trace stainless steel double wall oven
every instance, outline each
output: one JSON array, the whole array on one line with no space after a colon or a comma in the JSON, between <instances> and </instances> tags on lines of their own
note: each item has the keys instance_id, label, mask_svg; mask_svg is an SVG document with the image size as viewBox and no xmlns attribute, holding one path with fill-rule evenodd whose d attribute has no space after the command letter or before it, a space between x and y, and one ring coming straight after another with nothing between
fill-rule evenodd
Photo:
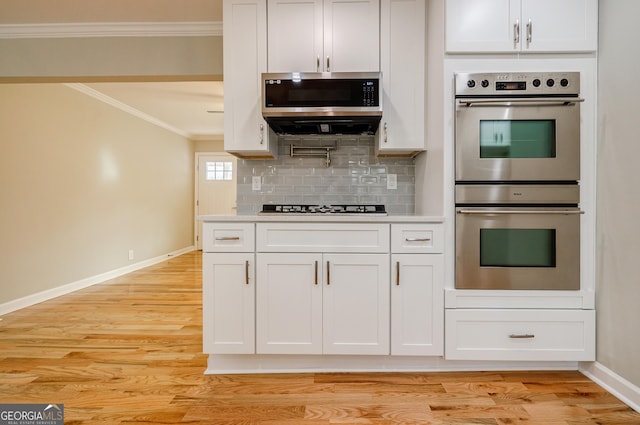
<instances>
[{"instance_id":1,"label":"stainless steel double wall oven","mask_svg":"<svg viewBox=\"0 0 640 425\"><path fill-rule=\"evenodd\" d=\"M580 74L575 72L557 73L516 73L455 74L456 113L455 118L456 185L455 190L456 214L456 268L455 287L461 289L580 290L580 218L579 199L580 159Z\"/></svg>"}]
</instances>

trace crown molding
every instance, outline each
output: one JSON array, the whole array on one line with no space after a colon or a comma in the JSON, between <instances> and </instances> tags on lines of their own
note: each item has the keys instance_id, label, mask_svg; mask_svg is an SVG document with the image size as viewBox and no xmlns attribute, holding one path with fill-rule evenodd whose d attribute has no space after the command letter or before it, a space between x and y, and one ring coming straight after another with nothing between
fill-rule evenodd
<instances>
[{"instance_id":1,"label":"crown molding","mask_svg":"<svg viewBox=\"0 0 640 425\"><path fill-rule=\"evenodd\" d=\"M114 107L150 123L184 137L188 139L191 135L159 119L123 103L89 87L83 84L77 83L65 83L64 85L87 95Z\"/></svg>"},{"instance_id":2,"label":"crown molding","mask_svg":"<svg viewBox=\"0 0 640 425\"><path fill-rule=\"evenodd\" d=\"M111 22L89 23L56 23L34 24L0 24L0 38L66 38L89 37L161 37L184 36L222 36L222 21L200 21L198 22Z\"/></svg>"}]
</instances>

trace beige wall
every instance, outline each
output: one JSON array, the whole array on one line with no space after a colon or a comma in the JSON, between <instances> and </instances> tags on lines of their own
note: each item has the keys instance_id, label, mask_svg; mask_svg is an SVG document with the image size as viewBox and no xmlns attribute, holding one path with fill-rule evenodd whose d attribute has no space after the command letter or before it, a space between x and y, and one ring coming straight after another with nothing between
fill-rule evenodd
<instances>
[{"instance_id":1,"label":"beige wall","mask_svg":"<svg viewBox=\"0 0 640 425\"><path fill-rule=\"evenodd\" d=\"M191 246L193 242L193 142L139 119L61 84L0 84L0 236L0 304ZM127 260L129 249L134 249L134 261Z\"/></svg>"},{"instance_id":2,"label":"beige wall","mask_svg":"<svg viewBox=\"0 0 640 425\"><path fill-rule=\"evenodd\" d=\"M615 1L600 1L600 26L598 91L599 101L599 118L597 212L597 360L605 366L634 384L640 387L640 369L637 364L640 357L640 341L638 330L640 315L640 191L638 184L640 149L640 121L637 116L640 89L637 85L634 74L640 67L637 43L629 29L636 27L636 21L640 13L640 3L635 0L619 0Z\"/></svg>"},{"instance_id":3,"label":"beige wall","mask_svg":"<svg viewBox=\"0 0 640 425\"><path fill-rule=\"evenodd\" d=\"M222 80L222 37L218 36L202 37L96 37L74 38L8 39L0 39L0 81L58 78L68 81L78 81L82 79L93 81L120 79L148 79L213 80Z\"/></svg>"}]
</instances>

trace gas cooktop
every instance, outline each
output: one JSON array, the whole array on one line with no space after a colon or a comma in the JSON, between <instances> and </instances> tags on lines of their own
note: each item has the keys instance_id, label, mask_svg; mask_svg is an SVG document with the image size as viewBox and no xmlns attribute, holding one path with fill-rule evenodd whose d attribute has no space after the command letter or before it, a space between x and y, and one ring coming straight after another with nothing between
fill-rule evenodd
<instances>
[{"instance_id":1,"label":"gas cooktop","mask_svg":"<svg viewBox=\"0 0 640 425\"><path fill-rule=\"evenodd\" d=\"M277 214L370 214L387 215L386 210L384 205L356 205L352 204L346 205L311 205L289 204L264 204L260 215Z\"/></svg>"}]
</instances>

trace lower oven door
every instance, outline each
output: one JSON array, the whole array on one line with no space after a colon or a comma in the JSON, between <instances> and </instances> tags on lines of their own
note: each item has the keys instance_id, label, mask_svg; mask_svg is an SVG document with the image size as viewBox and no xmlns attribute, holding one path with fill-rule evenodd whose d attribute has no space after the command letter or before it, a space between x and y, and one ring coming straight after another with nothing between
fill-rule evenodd
<instances>
[{"instance_id":1,"label":"lower oven door","mask_svg":"<svg viewBox=\"0 0 640 425\"><path fill-rule=\"evenodd\" d=\"M461 289L562 290L580 290L580 212L579 208L471 207L457 207L456 212L456 267L455 288Z\"/></svg>"}]
</instances>

